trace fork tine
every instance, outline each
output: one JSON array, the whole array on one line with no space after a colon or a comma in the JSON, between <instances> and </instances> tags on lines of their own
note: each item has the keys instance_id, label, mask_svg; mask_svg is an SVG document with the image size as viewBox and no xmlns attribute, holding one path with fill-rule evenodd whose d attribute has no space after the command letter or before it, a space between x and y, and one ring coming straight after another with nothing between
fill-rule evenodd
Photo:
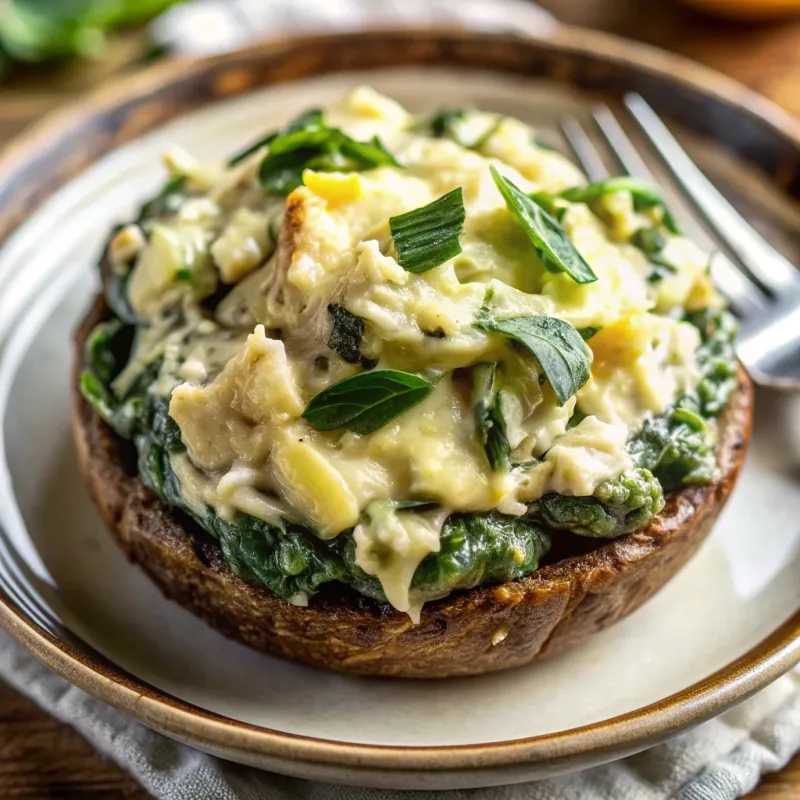
<instances>
[{"instance_id":1,"label":"fork tine","mask_svg":"<svg viewBox=\"0 0 800 800\"><path fill-rule=\"evenodd\" d=\"M800 276L794 266L781 254L765 241L719 192L692 161L658 116L639 94L627 94L623 101L631 115L663 161L665 166L691 202L724 244L731 250L756 280L769 292L777 295L783 291L800 289Z\"/></svg>"},{"instance_id":2,"label":"fork tine","mask_svg":"<svg viewBox=\"0 0 800 800\"><path fill-rule=\"evenodd\" d=\"M766 309L766 298L759 288L755 286L747 275L722 253L716 252L712 258L711 263L712 279L717 286L724 287L724 292L730 301L735 311L742 317L752 316ZM627 174L655 182L656 178L641 156L609 106L598 106L593 113L593 117L611 152Z\"/></svg>"},{"instance_id":3,"label":"fork tine","mask_svg":"<svg viewBox=\"0 0 800 800\"><path fill-rule=\"evenodd\" d=\"M577 118L569 117L560 121L560 128L580 167L592 182L599 181L609 177L610 173L604 163L599 151L593 143Z\"/></svg>"},{"instance_id":4,"label":"fork tine","mask_svg":"<svg viewBox=\"0 0 800 800\"><path fill-rule=\"evenodd\" d=\"M608 106L597 106L593 112L593 117L613 154L626 174L642 178L656 183L656 179L624 131L616 117Z\"/></svg>"}]
</instances>

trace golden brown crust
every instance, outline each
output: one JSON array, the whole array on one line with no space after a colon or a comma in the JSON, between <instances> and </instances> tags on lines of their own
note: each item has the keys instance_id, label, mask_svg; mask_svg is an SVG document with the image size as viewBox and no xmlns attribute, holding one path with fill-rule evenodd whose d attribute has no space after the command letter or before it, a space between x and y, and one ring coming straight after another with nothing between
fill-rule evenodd
<instances>
[{"instance_id":1,"label":"golden brown crust","mask_svg":"<svg viewBox=\"0 0 800 800\"><path fill-rule=\"evenodd\" d=\"M138 481L131 446L114 435L75 389L73 407L73 427L81 468L92 497L107 524L130 559L140 564L167 596L193 611L226 635L273 655L320 667L359 674L401 677L440 677L475 674L517 666L567 648L630 613L661 588L694 553L710 529L736 482L750 434L752 414L752 386L741 369L738 390L720 419L718 454L722 477L713 484L689 487L670 494L665 509L640 531L602 544L589 553L568 557L515 582L458 593L425 606L420 625L413 625L406 615L348 592L335 596L317 595L307 608L297 607L232 575L217 544L190 522L183 520ZM99 297L76 336L76 373L87 334L107 311Z\"/></svg>"}]
</instances>

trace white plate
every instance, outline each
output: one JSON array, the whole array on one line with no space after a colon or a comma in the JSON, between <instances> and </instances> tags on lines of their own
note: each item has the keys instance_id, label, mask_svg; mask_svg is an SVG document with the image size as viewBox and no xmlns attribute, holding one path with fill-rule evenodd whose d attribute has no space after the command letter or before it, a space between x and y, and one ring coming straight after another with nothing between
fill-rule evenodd
<instances>
[{"instance_id":1,"label":"white plate","mask_svg":"<svg viewBox=\"0 0 800 800\"><path fill-rule=\"evenodd\" d=\"M584 112L583 101L542 84L534 91L529 80L433 70L392 70L312 79L221 103L181 118L107 155L50 199L15 235L0 255L0 334L8 337L0 356L0 511L3 530L0 581L18 615L42 627L26 643L41 655L46 632L71 652L88 652L80 668L65 657L54 666L101 695L103 680L87 680L84 666L119 683L118 669L130 675L133 687L166 704L171 697L218 716L229 737L200 736L189 726L169 725L145 704L137 714L147 722L209 750L290 773L382 785L476 785L522 779L610 758L626 749L586 739L582 762L500 757L489 744L545 737L555 757L563 733L587 726L600 738L607 721L630 714L628 751L700 719L788 667L795 654L783 637L769 672L769 647L749 656L762 667L758 680L735 670L707 684L694 706L685 698L678 713L670 700L753 650L800 609L800 399L759 392L754 438L738 488L709 541L665 589L628 618L563 655L510 672L475 678L430 682L370 680L330 674L272 659L223 638L180 607L165 600L139 569L129 565L102 525L77 472L69 426L71 335L98 286L93 266L109 226L128 215L162 180L157 155L174 142L205 158L223 155L306 107L331 101L356 82L368 82L417 110L469 104L507 112L547 128L568 108ZM358 759L355 744L409 749L403 764ZM285 753L257 738L236 740L237 723L266 728L286 745ZM425 766L425 748L445 748L440 764L451 764L435 779L415 770ZM324 740L319 759L302 747L284 733ZM666 701L666 713L655 728L646 727L655 711L641 709ZM736 181L755 193L767 191L739 174ZM131 710L133 704L113 693L107 699ZM111 663L101 669L87 645ZM730 168L717 155L714 170ZM179 702L181 713L203 717Z\"/></svg>"}]
</instances>

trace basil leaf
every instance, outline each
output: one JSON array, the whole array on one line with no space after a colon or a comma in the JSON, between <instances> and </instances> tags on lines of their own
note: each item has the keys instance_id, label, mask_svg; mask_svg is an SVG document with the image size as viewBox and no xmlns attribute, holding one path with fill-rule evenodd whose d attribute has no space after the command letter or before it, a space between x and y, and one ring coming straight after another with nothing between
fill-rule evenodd
<instances>
[{"instance_id":1,"label":"basil leaf","mask_svg":"<svg viewBox=\"0 0 800 800\"><path fill-rule=\"evenodd\" d=\"M632 176L618 176L583 186L573 187L561 192L558 196L571 202L587 202L599 199L608 194L620 191L629 191L633 198L633 203L635 211L640 211L655 207L662 209L664 226L671 232L679 235L681 231L674 217L668 208L660 188L648 181Z\"/></svg>"},{"instance_id":2,"label":"basil leaf","mask_svg":"<svg viewBox=\"0 0 800 800\"><path fill-rule=\"evenodd\" d=\"M485 332L498 333L520 344L536 358L553 389L559 406L563 406L590 378L591 352L578 331L569 323L561 319L543 316L520 316L495 319L484 307L478 314L474 326Z\"/></svg>"},{"instance_id":3,"label":"basil leaf","mask_svg":"<svg viewBox=\"0 0 800 800\"><path fill-rule=\"evenodd\" d=\"M427 205L401 215L390 218L389 223L397 255L397 261L406 270L417 274L426 272L463 252L458 238L462 231L466 216L463 201L463 188L459 187Z\"/></svg>"},{"instance_id":4,"label":"basil leaf","mask_svg":"<svg viewBox=\"0 0 800 800\"><path fill-rule=\"evenodd\" d=\"M496 471L507 471L509 467L509 458L511 449L507 436L506 424L501 405L502 393L497 390L496 381L497 363L480 363L473 369L473 406L477 430L492 469Z\"/></svg>"},{"instance_id":5,"label":"basil leaf","mask_svg":"<svg viewBox=\"0 0 800 800\"><path fill-rule=\"evenodd\" d=\"M491 166L491 172L495 182L509 209L518 219L547 269L553 272L564 272L580 285L595 282L598 278L574 246L558 221L552 216L533 198L525 194L513 182L499 174L495 167Z\"/></svg>"},{"instance_id":6,"label":"basil leaf","mask_svg":"<svg viewBox=\"0 0 800 800\"><path fill-rule=\"evenodd\" d=\"M368 434L374 432L424 399L433 390L433 384L421 376L396 370L384 369L361 373L346 379L324 390L311 400L302 415L316 430L325 431L344 429L360 434Z\"/></svg>"}]
</instances>

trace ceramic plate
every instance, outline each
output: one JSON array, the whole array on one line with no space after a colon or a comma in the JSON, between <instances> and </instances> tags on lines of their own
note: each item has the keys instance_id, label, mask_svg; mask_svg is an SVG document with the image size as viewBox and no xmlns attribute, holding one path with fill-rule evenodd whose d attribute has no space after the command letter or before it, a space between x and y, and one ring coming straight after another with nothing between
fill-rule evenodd
<instances>
[{"instance_id":1,"label":"ceramic plate","mask_svg":"<svg viewBox=\"0 0 800 800\"><path fill-rule=\"evenodd\" d=\"M541 127L546 138L558 145L556 122L565 112L587 115L598 89L611 94L636 87L671 119L706 170L766 219L774 239L795 257L797 218L792 199L800 157L797 131L777 110L723 80L659 54L594 35L566 31L547 41L412 33L341 37L261 48L196 64L161 67L36 130L0 162L0 256L0 521L0 623L38 657L73 682L160 731L208 751L287 774L353 783L410 788L469 787L525 780L584 767L643 749L738 702L800 660L800 472L800 398L759 392L754 439L739 486L709 541L667 587L627 619L562 655L508 673L434 682L370 680L330 674L272 659L227 640L163 597L115 546L90 502L77 471L68 418L71 334L98 286L93 266L109 226L130 214L162 181L157 155L177 142L205 159L224 155L307 107L332 101L351 85L367 81L417 111L464 104L512 114Z\"/></svg>"}]
</instances>

